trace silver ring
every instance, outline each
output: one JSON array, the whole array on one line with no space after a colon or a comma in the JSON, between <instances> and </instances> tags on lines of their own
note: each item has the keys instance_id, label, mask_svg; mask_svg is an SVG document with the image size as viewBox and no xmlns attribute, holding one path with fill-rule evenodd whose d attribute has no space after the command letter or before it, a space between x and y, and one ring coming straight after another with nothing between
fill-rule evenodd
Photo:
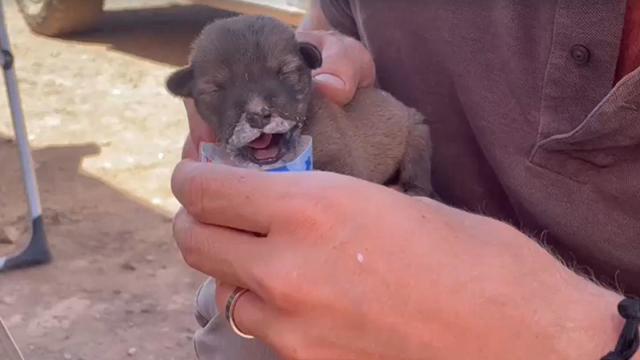
<instances>
[{"instance_id":1,"label":"silver ring","mask_svg":"<svg viewBox=\"0 0 640 360\"><path fill-rule=\"evenodd\" d=\"M236 324L233 316L236 305L240 297L248 291L247 289L236 287L232 293L229 297L226 303L225 316L231 327L235 333L239 336L243 338L250 339L254 339L254 337L241 331Z\"/></svg>"}]
</instances>

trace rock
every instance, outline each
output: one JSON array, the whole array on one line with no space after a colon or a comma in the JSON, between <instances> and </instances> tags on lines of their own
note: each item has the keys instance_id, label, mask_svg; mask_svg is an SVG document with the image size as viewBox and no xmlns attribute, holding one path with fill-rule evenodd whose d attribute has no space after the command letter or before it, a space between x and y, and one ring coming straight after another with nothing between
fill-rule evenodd
<instances>
[{"instance_id":1,"label":"rock","mask_svg":"<svg viewBox=\"0 0 640 360\"><path fill-rule=\"evenodd\" d=\"M47 215L49 224L54 225L58 225L62 224L62 219L60 213L56 211L51 211L48 216Z\"/></svg>"},{"instance_id":2,"label":"rock","mask_svg":"<svg viewBox=\"0 0 640 360\"><path fill-rule=\"evenodd\" d=\"M131 262L128 261L122 264L121 263L121 268L128 271L135 271L137 269L136 266L131 263Z\"/></svg>"},{"instance_id":3,"label":"rock","mask_svg":"<svg viewBox=\"0 0 640 360\"><path fill-rule=\"evenodd\" d=\"M157 305L153 304L144 304L140 310L140 313L147 314L153 313L156 312L157 308Z\"/></svg>"},{"instance_id":4,"label":"rock","mask_svg":"<svg viewBox=\"0 0 640 360\"><path fill-rule=\"evenodd\" d=\"M153 262L155 258L153 256L149 255L147 255L146 257L145 255L145 260L149 262Z\"/></svg>"},{"instance_id":5,"label":"rock","mask_svg":"<svg viewBox=\"0 0 640 360\"><path fill-rule=\"evenodd\" d=\"M14 244L19 239L22 232L16 227L15 226L7 225L9 226L4 226L0 231L0 243L9 244Z\"/></svg>"},{"instance_id":6,"label":"rock","mask_svg":"<svg viewBox=\"0 0 640 360\"><path fill-rule=\"evenodd\" d=\"M71 354L67 353L63 353L65 354L63 356L65 360L71 360L72 358Z\"/></svg>"},{"instance_id":7,"label":"rock","mask_svg":"<svg viewBox=\"0 0 640 360\"><path fill-rule=\"evenodd\" d=\"M134 356L136 354L137 350L135 347L131 347L133 348L129 348L128 352L126 353L130 356Z\"/></svg>"}]
</instances>

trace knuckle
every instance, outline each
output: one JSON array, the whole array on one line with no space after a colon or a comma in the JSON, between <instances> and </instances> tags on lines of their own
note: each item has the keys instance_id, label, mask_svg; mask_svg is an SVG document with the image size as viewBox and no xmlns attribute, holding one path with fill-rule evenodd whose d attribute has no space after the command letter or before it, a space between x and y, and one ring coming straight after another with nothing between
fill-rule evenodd
<instances>
[{"instance_id":1,"label":"knuckle","mask_svg":"<svg viewBox=\"0 0 640 360\"><path fill-rule=\"evenodd\" d=\"M290 218L292 227L305 231L314 230L325 230L329 227L333 226L343 218L348 215L350 208L360 195L358 187L350 185L346 182L339 179L331 178L322 178L322 174L318 174L320 186L312 187L307 187L305 193L292 196L290 203L291 214Z\"/></svg>"},{"instance_id":2,"label":"knuckle","mask_svg":"<svg viewBox=\"0 0 640 360\"><path fill-rule=\"evenodd\" d=\"M314 232L324 228L330 223L329 215L326 212L318 211L314 205L308 204L305 206L301 206L296 212L295 216L292 220L291 229L295 231Z\"/></svg>"},{"instance_id":3,"label":"knuckle","mask_svg":"<svg viewBox=\"0 0 640 360\"><path fill-rule=\"evenodd\" d=\"M353 72L350 75L354 77L357 81L363 85L370 85L371 78L375 78L375 64L373 60L373 57L367 48L359 41L352 38L344 39L344 47L350 50L345 53L350 54L351 71Z\"/></svg>"},{"instance_id":4,"label":"knuckle","mask_svg":"<svg viewBox=\"0 0 640 360\"><path fill-rule=\"evenodd\" d=\"M182 257L184 262L190 267L194 269L197 269L199 264L194 253L192 252L186 253L188 252L182 252Z\"/></svg>"},{"instance_id":5,"label":"knuckle","mask_svg":"<svg viewBox=\"0 0 640 360\"><path fill-rule=\"evenodd\" d=\"M295 291L298 287L295 272L285 261L273 262L264 266L256 266L252 276L254 280L257 292L266 299L274 306L281 309L289 309L294 305L295 297Z\"/></svg>"},{"instance_id":6,"label":"knuckle","mask_svg":"<svg viewBox=\"0 0 640 360\"><path fill-rule=\"evenodd\" d=\"M195 244L191 237L184 241L180 245L180 249L183 259L187 265L191 267L196 268L198 264L197 257L198 252L196 248Z\"/></svg>"},{"instance_id":7,"label":"knuckle","mask_svg":"<svg viewBox=\"0 0 640 360\"><path fill-rule=\"evenodd\" d=\"M188 181L186 189L187 193L187 200L184 205L187 212L196 218L202 217L204 210L204 188L205 184L201 176L192 176Z\"/></svg>"},{"instance_id":8,"label":"knuckle","mask_svg":"<svg viewBox=\"0 0 640 360\"><path fill-rule=\"evenodd\" d=\"M200 251L198 243L195 239L193 226L192 226L185 220L184 215L178 215L174 220L173 232L177 245L184 260L188 265L193 267L197 266L198 255Z\"/></svg>"},{"instance_id":9,"label":"knuckle","mask_svg":"<svg viewBox=\"0 0 640 360\"><path fill-rule=\"evenodd\" d=\"M330 220L332 216L341 206L340 202L332 194L328 194L321 191L314 191L298 199L294 205L294 210L298 221L305 223L308 225L319 225Z\"/></svg>"},{"instance_id":10,"label":"knuckle","mask_svg":"<svg viewBox=\"0 0 640 360\"><path fill-rule=\"evenodd\" d=\"M344 197L338 189L324 188L319 191L311 195L307 203L307 214L324 221L332 221L335 217L344 212L345 207L347 204Z\"/></svg>"}]
</instances>

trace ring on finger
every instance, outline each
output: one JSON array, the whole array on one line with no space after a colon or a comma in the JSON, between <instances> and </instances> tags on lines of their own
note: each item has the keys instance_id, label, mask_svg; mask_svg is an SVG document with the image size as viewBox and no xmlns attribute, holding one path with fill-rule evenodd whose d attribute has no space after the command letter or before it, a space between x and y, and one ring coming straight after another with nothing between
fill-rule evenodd
<instances>
[{"instance_id":1,"label":"ring on finger","mask_svg":"<svg viewBox=\"0 0 640 360\"><path fill-rule=\"evenodd\" d=\"M225 314L226 318L234 332L239 336L248 339L254 339L255 337L251 335L245 333L240 330L237 325L234 318L234 311L237 303L240 297L249 291L249 290L240 287L236 287L231 294L228 299L226 303Z\"/></svg>"}]
</instances>

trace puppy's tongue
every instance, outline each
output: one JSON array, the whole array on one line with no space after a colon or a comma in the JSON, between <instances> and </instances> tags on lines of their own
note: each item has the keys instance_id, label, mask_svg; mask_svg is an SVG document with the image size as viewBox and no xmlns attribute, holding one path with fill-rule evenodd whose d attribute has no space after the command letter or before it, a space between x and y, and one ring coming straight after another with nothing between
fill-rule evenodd
<instances>
[{"instance_id":1,"label":"puppy's tongue","mask_svg":"<svg viewBox=\"0 0 640 360\"><path fill-rule=\"evenodd\" d=\"M261 149L266 149L271 143L272 139L272 135L270 134L266 134L262 133L258 138L254 140L250 143L248 145L250 148L258 150Z\"/></svg>"},{"instance_id":2,"label":"puppy's tongue","mask_svg":"<svg viewBox=\"0 0 640 360\"><path fill-rule=\"evenodd\" d=\"M254 149L253 154L254 157L259 160L267 160L276 158L277 155L278 157L279 149L277 146L273 146L265 149Z\"/></svg>"},{"instance_id":3,"label":"puppy's tongue","mask_svg":"<svg viewBox=\"0 0 640 360\"><path fill-rule=\"evenodd\" d=\"M247 145L253 150L253 155L256 159L261 160L267 160L275 158L279 152L279 147L272 144L273 139L273 135L269 134L262 134L261 136Z\"/></svg>"}]
</instances>

